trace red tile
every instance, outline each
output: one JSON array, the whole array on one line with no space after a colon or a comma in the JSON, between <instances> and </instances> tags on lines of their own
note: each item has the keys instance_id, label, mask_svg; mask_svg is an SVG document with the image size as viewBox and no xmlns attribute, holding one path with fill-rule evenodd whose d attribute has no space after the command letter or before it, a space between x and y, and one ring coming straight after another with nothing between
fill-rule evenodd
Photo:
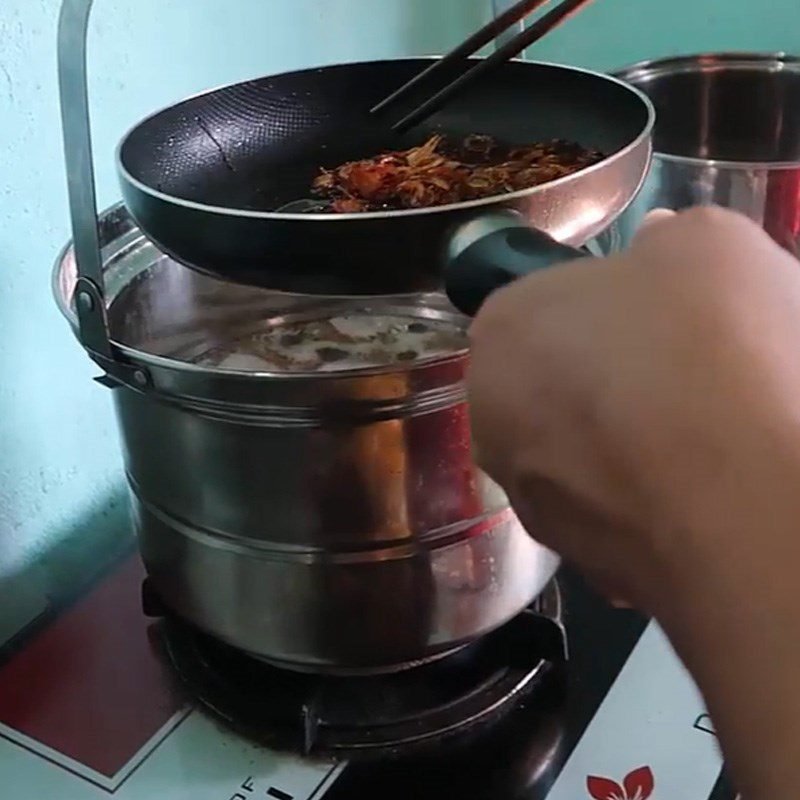
<instances>
[{"instance_id":1,"label":"red tile","mask_svg":"<svg viewBox=\"0 0 800 800\"><path fill-rule=\"evenodd\" d=\"M147 630L151 622L141 613L140 588L144 573L138 558L132 558L37 636L0 670L0 722L110 778L118 772L183 705L172 688L169 674L152 649Z\"/></svg>"}]
</instances>

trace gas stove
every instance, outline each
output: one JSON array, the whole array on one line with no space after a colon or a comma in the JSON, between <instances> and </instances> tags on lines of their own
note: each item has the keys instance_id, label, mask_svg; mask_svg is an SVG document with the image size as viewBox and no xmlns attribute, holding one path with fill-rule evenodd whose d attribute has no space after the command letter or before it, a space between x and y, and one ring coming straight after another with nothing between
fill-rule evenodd
<instances>
[{"instance_id":1,"label":"gas stove","mask_svg":"<svg viewBox=\"0 0 800 800\"><path fill-rule=\"evenodd\" d=\"M326 755L353 759L397 758L443 750L471 752L482 739L494 739L527 697L546 690L545 683L560 676L567 655L560 588L554 582L531 607L494 632L469 645L422 662L413 662L397 669L369 673L340 671L325 675L287 670L264 662L202 634L178 620L167 618L161 628L165 651L192 698L251 739L308 756ZM155 606L145 582L145 609Z\"/></svg>"},{"instance_id":2,"label":"gas stove","mask_svg":"<svg viewBox=\"0 0 800 800\"><path fill-rule=\"evenodd\" d=\"M139 591L144 575L137 556L131 553L63 607L51 608L10 636L0 652L0 770L8 797L78 800L168 798L176 800L337 800L458 797L533 800L734 799L718 751L712 723L693 684L658 627L631 612L611 609L566 570L535 606L483 641L435 662L388 675L321 677L291 673L257 662L168 619L144 615Z\"/></svg>"}]
</instances>

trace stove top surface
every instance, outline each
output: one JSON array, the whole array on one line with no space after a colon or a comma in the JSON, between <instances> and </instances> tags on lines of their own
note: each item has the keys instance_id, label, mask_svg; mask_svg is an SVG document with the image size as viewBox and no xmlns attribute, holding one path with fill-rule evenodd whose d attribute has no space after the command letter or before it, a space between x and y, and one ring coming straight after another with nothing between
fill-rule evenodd
<instances>
[{"instance_id":1,"label":"stove top surface","mask_svg":"<svg viewBox=\"0 0 800 800\"><path fill-rule=\"evenodd\" d=\"M180 628L165 644L184 669L181 681L165 655L164 623L143 615L139 588L144 574L137 557L129 556L67 607L53 609L10 635L0 651L0 769L9 797L97 800L111 795L122 800L245 800L268 797L277 800L339 800L460 797L514 800L647 800L734 800L718 754L713 725L695 688L658 627L630 612L612 610L569 573L559 577L570 661L560 667L560 637L531 611L468 650L408 673L362 679L287 675ZM184 673L188 663L207 692L203 703L192 699L192 676ZM220 681L235 684L236 693L208 694L209 669L215 691ZM230 660L248 659L231 674ZM267 679L270 690L256 690Z\"/></svg>"}]
</instances>

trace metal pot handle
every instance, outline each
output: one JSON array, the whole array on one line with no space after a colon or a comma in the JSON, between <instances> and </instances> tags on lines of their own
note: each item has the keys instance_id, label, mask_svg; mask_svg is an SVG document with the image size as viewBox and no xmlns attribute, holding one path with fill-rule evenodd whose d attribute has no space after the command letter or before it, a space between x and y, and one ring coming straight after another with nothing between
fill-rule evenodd
<instances>
[{"instance_id":1,"label":"metal pot handle","mask_svg":"<svg viewBox=\"0 0 800 800\"><path fill-rule=\"evenodd\" d=\"M93 0L63 0L60 11L58 30L58 70L63 139L74 250L77 269L77 280L74 298L79 322L79 335L82 343L92 357L110 378L141 389L149 383L149 377L145 370L128 363L110 342L105 302L103 270L98 224L95 180L92 150L87 77L87 44L88 24Z\"/></svg>"}]
</instances>

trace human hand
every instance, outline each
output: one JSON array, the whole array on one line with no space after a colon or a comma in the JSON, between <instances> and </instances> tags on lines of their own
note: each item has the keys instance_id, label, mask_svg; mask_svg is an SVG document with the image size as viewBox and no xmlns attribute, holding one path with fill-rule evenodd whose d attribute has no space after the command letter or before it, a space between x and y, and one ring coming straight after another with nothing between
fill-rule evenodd
<instances>
[{"instance_id":1,"label":"human hand","mask_svg":"<svg viewBox=\"0 0 800 800\"><path fill-rule=\"evenodd\" d=\"M651 223L639 234L627 252L601 260L581 260L525 278L490 297L473 324L469 387L475 443L481 464L504 487L531 534L572 561L606 593L656 613L688 587L692 570L703 580L703 564L720 557L718 547L733 555L729 529L722 543L706 523L735 515L743 522L763 513L765 479L776 489L787 481L773 474L781 463L796 457L800 428L800 271L796 262L747 219L720 209L697 209ZM739 543L746 561L750 544Z\"/></svg>"},{"instance_id":2,"label":"human hand","mask_svg":"<svg viewBox=\"0 0 800 800\"><path fill-rule=\"evenodd\" d=\"M531 534L575 564L612 598L623 598L657 616L703 691L742 796L757 800L794 795L800 748L800 595L797 590L800 550L800 266L751 221L720 209L701 209L660 220L640 232L628 252L602 260L574 262L521 280L491 297L473 324L469 386L474 433L481 464L504 488Z\"/></svg>"}]
</instances>

